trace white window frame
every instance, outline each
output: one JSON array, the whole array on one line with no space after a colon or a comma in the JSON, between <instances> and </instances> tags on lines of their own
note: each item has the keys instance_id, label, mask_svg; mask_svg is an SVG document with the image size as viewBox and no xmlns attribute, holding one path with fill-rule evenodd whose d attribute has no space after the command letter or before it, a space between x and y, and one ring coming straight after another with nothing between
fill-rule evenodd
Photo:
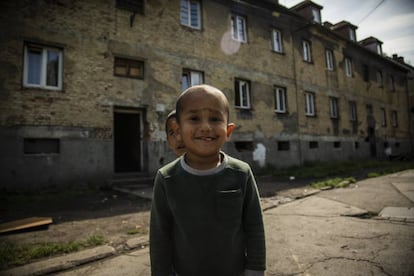
<instances>
[{"instance_id":1,"label":"white window frame","mask_svg":"<svg viewBox=\"0 0 414 276\"><path fill-rule=\"evenodd\" d=\"M312 92L305 92L305 115L308 116L316 116L315 105L315 94Z\"/></svg>"},{"instance_id":2,"label":"white window frame","mask_svg":"<svg viewBox=\"0 0 414 276\"><path fill-rule=\"evenodd\" d=\"M382 107L380 108L381 112L381 126L386 127L387 125L387 120L386 109Z\"/></svg>"},{"instance_id":3,"label":"white window frame","mask_svg":"<svg viewBox=\"0 0 414 276\"><path fill-rule=\"evenodd\" d=\"M236 101L238 98L238 102L235 102L235 107L242 109L249 109L251 108L250 95L250 82L246 80L238 79L236 79L236 84L237 88L235 92L239 94L238 97L234 97Z\"/></svg>"},{"instance_id":4,"label":"white window frame","mask_svg":"<svg viewBox=\"0 0 414 276\"><path fill-rule=\"evenodd\" d=\"M23 80L23 87L31 87L44 89L51 90L62 90L63 74L63 50L59 48L39 45L35 44L27 43L24 47L24 57ZM47 72L48 54L52 52L57 53L58 60L57 77L57 86L47 84ZM31 66L36 66L30 64L29 53L29 49L36 49L40 54L40 63L36 69L39 70L39 83L30 82L29 77Z\"/></svg>"},{"instance_id":5,"label":"white window frame","mask_svg":"<svg viewBox=\"0 0 414 276\"><path fill-rule=\"evenodd\" d=\"M350 121L355 122L357 119L357 111L356 102L354 101L349 101L349 115Z\"/></svg>"},{"instance_id":6,"label":"white window frame","mask_svg":"<svg viewBox=\"0 0 414 276\"><path fill-rule=\"evenodd\" d=\"M334 119L338 119L339 117L339 101L337 97L329 97L329 102L330 118Z\"/></svg>"},{"instance_id":7,"label":"white window frame","mask_svg":"<svg viewBox=\"0 0 414 276\"><path fill-rule=\"evenodd\" d=\"M182 91L183 91L192 86L202 84L204 83L204 73L200 71L197 71L188 69L184 69L182 75L181 85Z\"/></svg>"},{"instance_id":8,"label":"white window frame","mask_svg":"<svg viewBox=\"0 0 414 276\"><path fill-rule=\"evenodd\" d=\"M283 45L282 34L280 30L274 29L272 31L272 49L274 52L283 53Z\"/></svg>"},{"instance_id":9,"label":"white window frame","mask_svg":"<svg viewBox=\"0 0 414 276\"><path fill-rule=\"evenodd\" d=\"M311 51L311 46L309 41L305 40L303 40L302 43L302 48L303 60L307 62L312 62Z\"/></svg>"},{"instance_id":10,"label":"white window frame","mask_svg":"<svg viewBox=\"0 0 414 276\"><path fill-rule=\"evenodd\" d=\"M326 66L327 70L332 71L334 70L333 52L333 51L329 49L326 49L325 52L326 62Z\"/></svg>"},{"instance_id":11,"label":"white window frame","mask_svg":"<svg viewBox=\"0 0 414 276\"><path fill-rule=\"evenodd\" d=\"M247 37L246 26L247 26L246 22L246 18L240 15L235 14L231 14L231 24L232 38L237 41L245 43L247 42Z\"/></svg>"},{"instance_id":12,"label":"white window frame","mask_svg":"<svg viewBox=\"0 0 414 276\"><path fill-rule=\"evenodd\" d=\"M393 110L391 113L391 122L393 127L398 127L398 115L397 111Z\"/></svg>"},{"instance_id":13,"label":"white window frame","mask_svg":"<svg viewBox=\"0 0 414 276\"><path fill-rule=\"evenodd\" d=\"M275 106L275 112L278 113L286 113L287 111L287 99L286 88L282 87L275 86L274 88Z\"/></svg>"},{"instance_id":14,"label":"white window frame","mask_svg":"<svg viewBox=\"0 0 414 276\"><path fill-rule=\"evenodd\" d=\"M189 0L181 0L180 3L180 20L182 25L192 28L197 29L201 29L201 5L199 1Z\"/></svg>"},{"instance_id":15,"label":"white window frame","mask_svg":"<svg viewBox=\"0 0 414 276\"><path fill-rule=\"evenodd\" d=\"M349 57L345 57L344 61L345 65L345 72L347 77L352 77L353 72L352 69L352 61Z\"/></svg>"}]
</instances>

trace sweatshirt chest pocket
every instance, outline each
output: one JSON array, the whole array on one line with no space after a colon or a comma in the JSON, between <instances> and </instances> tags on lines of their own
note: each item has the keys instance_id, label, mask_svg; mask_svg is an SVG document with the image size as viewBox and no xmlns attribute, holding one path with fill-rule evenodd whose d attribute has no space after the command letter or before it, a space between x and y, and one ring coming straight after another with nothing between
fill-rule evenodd
<instances>
[{"instance_id":1,"label":"sweatshirt chest pocket","mask_svg":"<svg viewBox=\"0 0 414 276\"><path fill-rule=\"evenodd\" d=\"M232 190L216 191L216 207L218 218L225 220L241 220L243 206L242 193L241 189Z\"/></svg>"}]
</instances>

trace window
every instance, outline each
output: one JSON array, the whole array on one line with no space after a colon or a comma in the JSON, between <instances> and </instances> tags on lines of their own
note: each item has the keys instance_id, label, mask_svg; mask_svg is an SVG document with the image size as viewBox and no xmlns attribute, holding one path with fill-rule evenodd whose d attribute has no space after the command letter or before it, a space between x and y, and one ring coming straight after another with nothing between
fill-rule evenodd
<instances>
[{"instance_id":1,"label":"window","mask_svg":"<svg viewBox=\"0 0 414 276\"><path fill-rule=\"evenodd\" d=\"M250 152L254 150L254 145L252 141L235 141L234 144L237 151L240 152L248 151Z\"/></svg>"},{"instance_id":2,"label":"window","mask_svg":"<svg viewBox=\"0 0 414 276\"><path fill-rule=\"evenodd\" d=\"M339 141L334 141L333 143L333 147L336 148L341 148L341 142Z\"/></svg>"},{"instance_id":3,"label":"window","mask_svg":"<svg viewBox=\"0 0 414 276\"><path fill-rule=\"evenodd\" d=\"M310 116L314 116L316 115L315 108L315 97L314 93L310 92L306 92L305 95L305 115Z\"/></svg>"},{"instance_id":4,"label":"window","mask_svg":"<svg viewBox=\"0 0 414 276\"><path fill-rule=\"evenodd\" d=\"M289 151L290 149L290 145L289 141L278 141L278 151Z\"/></svg>"},{"instance_id":5,"label":"window","mask_svg":"<svg viewBox=\"0 0 414 276\"><path fill-rule=\"evenodd\" d=\"M320 24L321 22L320 10L315 8L313 8L312 11L313 21Z\"/></svg>"},{"instance_id":6,"label":"window","mask_svg":"<svg viewBox=\"0 0 414 276\"><path fill-rule=\"evenodd\" d=\"M349 38L350 40L355 42L356 40L356 34L354 29L350 28L349 31Z\"/></svg>"},{"instance_id":7,"label":"window","mask_svg":"<svg viewBox=\"0 0 414 276\"><path fill-rule=\"evenodd\" d=\"M379 42L376 46L376 48L377 54L382 55L382 47L380 43Z\"/></svg>"},{"instance_id":8,"label":"window","mask_svg":"<svg viewBox=\"0 0 414 276\"><path fill-rule=\"evenodd\" d=\"M250 109L251 105L250 100L250 82L245 80L237 79L236 78L235 87L235 106L239 108L248 109Z\"/></svg>"},{"instance_id":9,"label":"window","mask_svg":"<svg viewBox=\"0 0 414 276\"><path fill-rule=\"evenodd\" d=\"M357 121L357 111L356 102L354 101L349 101L349 117L350 121L354 122Z\"/></svg>"},{"instance_id":10,"label":"window","mask_svg":"<svg viewBox=\"0 0 414 276\"><path fill-rule=\"evenodd\" d=\"M144 12L144 0L116 0L116 7L122 9L143 14Z\"/></svg>"},{"instance_id":11,"label":"window","mask_svg":"<svg viewBox=\"0 0 414 276\"><path fill-rule=\"evenodd\" d=\"M24 138L23 145L24 154L56 154L60 152L60 140L55 138Z\"/></svg>"},{"instance_id":12,"label":"window","mask_svg":"<svg viewBox=\"0 0 414 276\"><path fill-rule=\"evenodd\" d=\"M280 113L285 113L287 112L286 93L286 89L281 87L276 87L276 85L274 89L275 95L275 112Z\"/></svg>"},{"instance_id":13,"label":"window","mask_svg":"<svg viewBox=\"0 0 414 276\"><path fill-rule=\"evenodd\" d=\"M318 148L318 142L316 141L310 141L309 144L309 149L314 149Z\"/></svg>"},{"instance_id":14,"label":"window","mask_svg":"<svg viewBox=\"0 0 414 276\"><path fill-rule=\"evenodd\" d=\"M392 124L393 127L397 127L398 126L398 122L397 111L393 110L391 114L391 118Z\"/></svg>"},{"instance_id":15,"label":"window","mask_svg":"<svg viewBox=\"0 0 414 276\"><path fill-rule=\"evenodd\" d=\"M368 65L363 65L363 77L364 81L368 82L369 80L369 69Z\"/></svg>"},{"instance_id":16,"label":"window","mask_svg":"<svg viewBox=\"0 0 414 276\"><path fill-rule=\"evenodd\" d=\"M376 74L377 82L377 86L379 87L383 87L383 78L382 71L378 70Z\"/></svg>"},{"instance_id":17,"label":"window","mask_svg":"<svg viewBox=\"0 0 414 276\"><path fill-rule=\"evenodd\" d=\"M181 0L180 9L181 24L189 27L197 29L201 29L201 7L199 1L185 0Z\"/></svg>"},{"instance_id":18,"label":"window","mask_svg":"<svg viewBox=\"0 0 414 276\"><path fill-rule=\"evenodd\" d=\"M283 52L283 46L282 35L280 31L275 29L272 32L272 50L276 52L281 53Z\"/></svg>"},{"instance_id":19,"label":"window","mask_svg":"<svg viewBox=\"0 0 414 276\"><path fill-rule=\"evenodd\" d=\"M386 127L387 125L387 119L386 112L385 108L381 108L380 111L381 109L381 126Z\"/></svg>"},{"instance_id":20,"label":"window","mask_svg":"<svg viewBox=\"0 0 414 276\"><path fill-rule=\"evenodd\" d=\"M394 78L391 74L389 77L389 88L391 92L394 92L395 90L395 83Z\"/></svg>"},{"instance_id":21,"label":"window","mask_svg":"<svg viewBox=\"0 0 414 276\"><path fill-rule=\"evenodd\" d=\"M352 63L351 59L346 57L345 60L345 68L346 76L351 77L352 77Z\"/></svg>"},{"instance_id":22,"label":"window","mask_svg":"<svg viewBox=\"0 0 414 276\"><path fill-rule=\"evenodd\" d=\"M182 91L183 91L192 86L205 83L204 82L204 76L203 72L190 70L189 69L185 69L183 70L182 79Z\"/></svg>"},{"instance_id":23,"label":"window","mask_svg":"<svg viewBox=\"0 0 414 276\"><path fill-rule=\"evenodd\" d=\"M338 98L334 97L329 97L330 117L333 119L337 119L339 117L338 106Z\"/></svg>"},{"instance_id":24,"label":"window","mask_svg":"<svg viewBox=\"0 0 414 276\"><path fill-rule=\"evenodd\" d=\"M243 17L239 15L234 15L234 13L231 17L231 22L232 38L240 42L247 42L246 25L246 19Z\"/></svg>"},{"instance_id":25,"label":"window","mask_svg":"<svg viewBox=\"0 0 414 276\"><path fill-rule=\"evenodd\" d=\"M310 42L303 39L302 44L303 60L307 62L311 62L311 49Z\"/></svg>"},{"instance_id":26,"label":"window","mask_svg":"<svg viewBox=\"0 0 414 276\"><path fill-rule=\"evenodd\" d=\"M32 44L25 44L24 53L24 72L23 85L26 87L35 87L53 90L62 90L62 77L63 51L58 48L48 47Z\"/></svg>"},{"instance_id":27,"label":"window","mask_svg":"<svg viewBox=\"0 0 414 276\"><path fill-rule=\"evenodd\" d=\"M144 62L142 61L130 59L125 58L115 57L114 64L114 74L115 76L131 78L142 79L144 78Z\"/></svg>"},{"instance_id":28,"label":"window","mask_svg":"<svg viewBox=\"0 0 414 276\"><path fill-rule=\"evenodd\" d=\"M334 69L333 56L333 51L328 49L327 49L325 53L326 59L326 68L331 71L335 70Z\"/></svg>"}]
</instances>

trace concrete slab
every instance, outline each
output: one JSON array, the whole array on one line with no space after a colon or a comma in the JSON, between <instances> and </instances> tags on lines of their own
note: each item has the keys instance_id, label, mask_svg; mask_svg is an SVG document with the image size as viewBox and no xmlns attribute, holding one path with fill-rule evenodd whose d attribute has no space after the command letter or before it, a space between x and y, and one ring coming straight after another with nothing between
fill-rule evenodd
<instances>
[{"instance_id":1,"label":"concrete slab","mask_svg":"<svg viewBox=\"0 0 414 276\"><path fill-rule=\"evenodd\" d=\"M333 200L317 196L313 196L294 201L288 204L278 206L278 208L274 209L267 210L266 213L270 213L274 212L279 214L288 215L299 215L322 216L360 216L368 213L368 211L364 209L359 208Z\"/></svg>"},{"instance_id":2,"label":"concrete slab","mask_svg":"<svg viewBox=\"0 0 414 276\"><path fill-rule=\"evenodd\" d=\"M23 266L4 271L2 271L3 275L13 276L38 275L43 275L48 274L78 266L79 265L104 258L112 255L115 253L115 249L110 246L105 245L89 249L83 250L78 252L65 255L51 259L47 259L42 261L36 262Z\"/></svg>"},{"instance_id":3,"label":"concrete slab","mask_svg":"<svg viewBox=\"0 0 414 276\"><path fill-rule=\"evenodd\" d=\"M399 191L414 203L414 181L412 182L400 182L392 183Z\"/></svg>"},{"instance_id":4,"label":"concrete slab","mask_svg":"<svg viewBox=\"0 0 414 276\"><path fill-rule=\"evenodd\" d=\"M383 218L396 219L406 219L411 221L414 220L414 208L410 207L386 207L380 212L379 216Z\"/></svg>"}]
</instances>

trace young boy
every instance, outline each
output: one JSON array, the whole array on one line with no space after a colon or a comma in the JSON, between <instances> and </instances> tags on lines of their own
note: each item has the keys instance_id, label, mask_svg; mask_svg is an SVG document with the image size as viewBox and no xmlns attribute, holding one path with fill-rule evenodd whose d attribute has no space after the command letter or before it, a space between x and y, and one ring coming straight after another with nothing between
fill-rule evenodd
<instances>
[{"instance_id":1,"label":"young boy","mask_svg":"<svg viewBox=\"0 0 414 276\"><path fill-rule=\"evenodd\" d=\"M187 151L183 156L159 169L155 179L150 228L150 252L152 276L176 275L183 276L223 276L264 275L265 265L265 240L263 220L257 188L253 174L248 164L225 154L220 149L229 138L235 126L229 122L229 104L224 94L216 88L206 85L196 85L183 92L177 101L176 110L181 139Z\"/></svg>"},{"instance_id":2,"label":"young boy","mask_svg":"<svg viewBox=\"0 0 414 276\"><path fill-rule=\"evenodd\" d=\"M178 127L176 119L176 111L174 110L168 114L165 125L165 129L167 137L167 142L172 151L177 155L175 156L180 156L185 152L185 148L182 142L178 140Z\"/></svg>"}]
</instances>

